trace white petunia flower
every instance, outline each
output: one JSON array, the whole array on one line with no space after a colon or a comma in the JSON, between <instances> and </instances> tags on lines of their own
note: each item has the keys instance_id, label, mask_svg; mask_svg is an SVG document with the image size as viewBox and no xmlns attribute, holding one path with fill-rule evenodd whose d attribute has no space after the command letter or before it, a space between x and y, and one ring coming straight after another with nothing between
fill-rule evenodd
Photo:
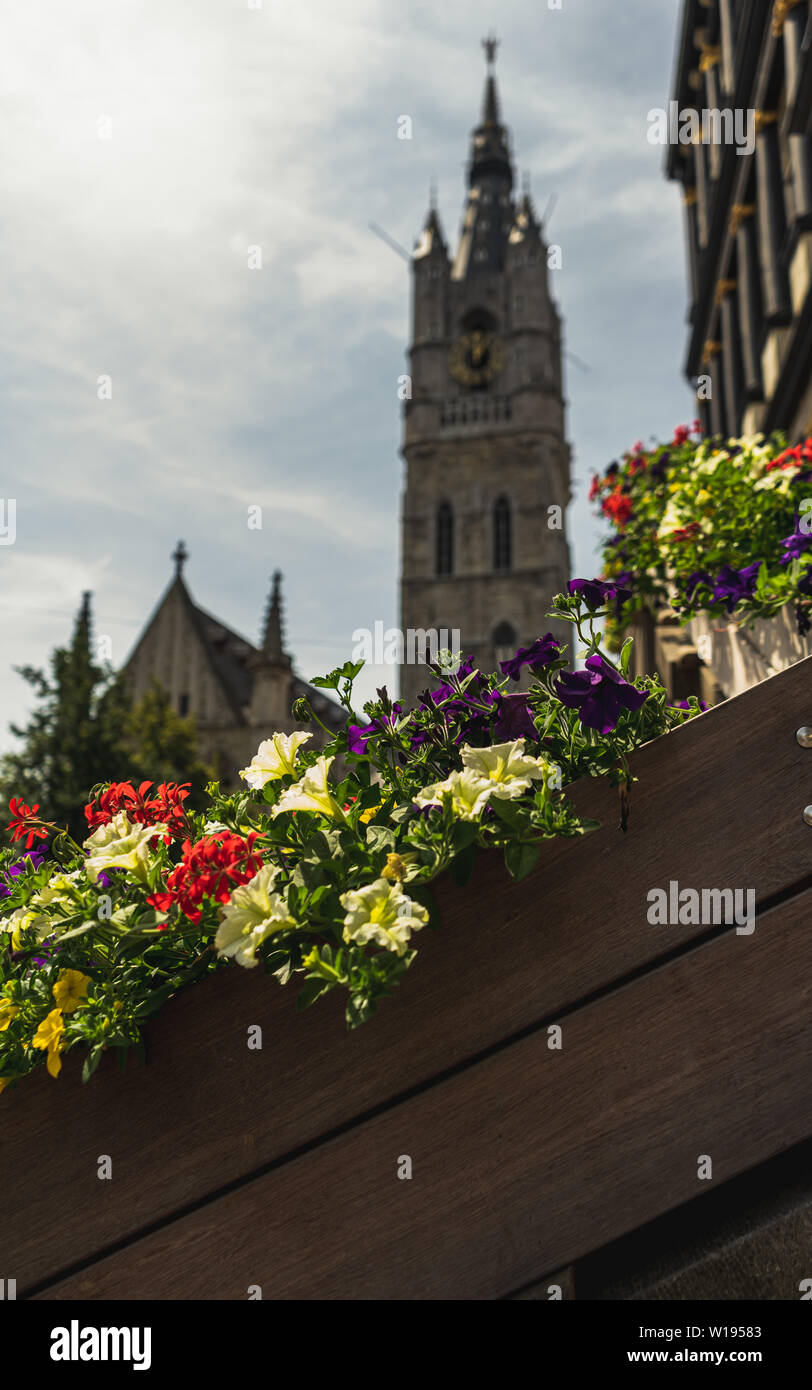
<instances>
[{"instance_id":1,"label":"white petunia flower","mask_svg":"<svg viewBox=\"0 0 812 1390\"><path fill-rule=\"evenodd\" d=\"M142 882L146 882L151 853L150 842L156 837L167 833L167 826L162 823L146 826L140 823L131 823L126 813L121 811L109 823L100 826L83 844L89 854L84 867L89 880L95 884L100 872L117 867L129 871Z\"/></svg>"},{"instance_id":2,"label":"white petunia flower","mask_svg":"<svg viewBox=\"0 0 812 1390\"><path fill-rule=\"evenodd\" d=\"M442 805L445 797L450 795L453 814L459 819L468 820L478 820L490 797L493 784L467 767L461 771L454 771L445 780L424 788L414 796L413 800L420 807Z\"/></svg>"},{"instance_id":3,"label":"white petunia flower","mask_svg":"<svg viewBox=\"0 0 812 1390\"><path fill-rule=\"evenodd\" d=\"M243 967L252 968L258 964L256 952L261 943L272 933L281 929L294 927L298 924L290 917L284 898L272 889L279 870L266 864L248 883L235 888L223 910L223 916L215 938L215 945L221 957L231 957Z\"/></svg>"},{"instance_id":4,"label":"white petunia flower","mask_svg":"<svg viewBox=\"0 0 812 1390\"><path fill-rule=\"evenodd\" d=\"M545 759L525 754L525 742L522 737L514 741L483 748L463 746L461 756L464 768L489 783L489 795L504 799L514 799L530 788L533 781L543 779L548 766Z\"/></svg>"},{"instance_id":5,"label":"white petunia flower","mask_svg":"<svg viewBox=\"0 0 812 1390\"><path fill-rule=\"evenodd\" d=\"M22 932L30 928L35 929L37 942L41 942L55 930L55 924L49 916L27 905L14 909L11 914L0 919L0 932L6 932L11 933L11 943L13 949L18 949L22 943Z\"/></svg>"},{"instance_id":6,"label":"white petunia flower","mask_svg":"<svg viewBox=\"0 0 812 1390\"><path fill-rule=\"evenodd\" d=\"M42 907L60 906L73 907L76 902L71 892L71 888L78 888L83 877L82 869L67 873L59 872L53 875L45 886L32 897L31 902Z\"/></svg>"},{"instance_id":7,"label":"white petunia flower","mask_svg":"<svg viewBox=\"0 0 812 1390\"><path fill-rule=\"evenodd\" d=\"M260 790L270 781L278 780L287 775L295 775L295 765L299 747L314 736L309 732L296 731L290 734L276 733L261 743L249 766L238 773L254 790Z\"/></svg>"},{"instance_id":8,"label":"white petunia flower","mask_svg":"<svg viewBox=\"0 0 812 1390\"><path fill-rule=\"evenodd\" d=\"M328 758L320 756L315 763L307 769L302 779L285 790L272 811L274 817L283 812L303 810L320 813L331 819L342 821L345 819L343 810L333 796L328 781L329 770L334 760L332 756Z\"/></svg>"},{"instance_id":9,"label":"white petunia flower","mask_svg":"<svg viewBox=\"0 0 812 1390\"><path fill-rule=\"evenodd\" d=\"M419 930L428 920L427 910L404 894L399 885L380 878L365 887L342 894L340 900L346 911L343 934L344 941L365 944L370 941L403 956L413 930Z\"/></svg>"}]
</instances>

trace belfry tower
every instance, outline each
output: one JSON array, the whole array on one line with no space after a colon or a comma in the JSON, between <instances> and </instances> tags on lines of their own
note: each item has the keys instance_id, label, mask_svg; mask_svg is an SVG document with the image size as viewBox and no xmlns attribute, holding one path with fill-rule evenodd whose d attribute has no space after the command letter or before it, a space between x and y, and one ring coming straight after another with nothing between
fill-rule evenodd
<instances>
[{"instance_id":1,"label":"belfry tower","mask_svg":"<svg viewBox=\"0 0 812 1390\"><path fill-rule=\"evenodd\" d=\"M561 359L561 322L548 285L548 249L528 191L516 199L508 132L501 122L494 67L497 40L484 39L487 71L481 121L472 134L467 191L458 249L452 262L433 201L412 258L411 398L405 401L402 453L405 463L405 487L402 500L401 629L459 628L462 648L484 670L496 670L498 660L556 626L545 617L552 596L564 588L570 573L564 515L570 496L570 451L566 441ZM401 669L401 696L409 703L428 682L425 667L406 664Z\"/></svg>"}]
</instances>

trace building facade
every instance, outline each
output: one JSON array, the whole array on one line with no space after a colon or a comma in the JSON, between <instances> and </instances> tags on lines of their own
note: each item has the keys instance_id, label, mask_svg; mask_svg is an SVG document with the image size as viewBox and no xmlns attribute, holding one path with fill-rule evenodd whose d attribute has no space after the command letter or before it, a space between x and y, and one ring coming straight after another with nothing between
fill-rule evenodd
<instances>
[{"instance_id":1,"label":"building facade","mask_svg":"<svg viewBox=\"0 0 812 1390\"><path fill-rule=\"evenodd\" d=\"M684 371L697 390L697 409L707 433L729 435L785 429L792 443L812 432L812 46L809 0L685 0L681 16L672 107L681 117L691 110L705 118L692 133L683 121L681 137L669 140L667 174L682 185L690 287L689 340Z\"/></svg>"},{"instance_id":2,"label":"building facade","mask_svg":"<svg viewBox=\"0 0 812 1390\"><path fill-rule=\"evenodd\" d=\"M435 206L431 207L412 259L412 322L409 379L411 395L404 403L402 455L406 465L401 520L401 625L408 646L408 634L433 629L459 630L461 648L482 670L495 670L498 660L557 626L545 617L553 595L564 588L570 573L564 514L570 498L570 451L566 440L560 317L549 290L547 244L528 192L516 199L508 131L501 122L494 67L496 41L488 38L486 83L481 121L473 132L468 169L468 188L459 243L452 259ZM428 682L423 664L406 662L401 669L401 696L410 704Z\"/></svg>"},{"instance_id":3,"label":"building facade","mask_svg":"<svg viewBox=\"0 0 812 1390\"><path fill-rule=\"evenodd\" d=\"M313 733L313 747L322 747L328 738L317 724L305 725L292 718L293 701L305 695L321 721L333 732L341 730L347 714L322 692L296 677L284 645L280 572L274 574L259 648L194 603L183 576L186 551L182 541L174 553L174 575L126 663L123 673L135 701L141 698L155 681L163 686L179 715L194 717L200 758L210 766L226 790L242 785L237 772L249 763L260 742L274 733L305 729Z\"/></svg>"}]
</instances>

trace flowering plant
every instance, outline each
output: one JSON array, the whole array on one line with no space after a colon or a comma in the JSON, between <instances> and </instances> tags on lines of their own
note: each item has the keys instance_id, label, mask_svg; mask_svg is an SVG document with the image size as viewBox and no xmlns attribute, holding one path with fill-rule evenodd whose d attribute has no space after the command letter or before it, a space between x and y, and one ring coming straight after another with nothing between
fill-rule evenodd
<instances>
[{"instance_id":1,"label":"flowering plant","mask_svg":"<svg viewBox=\"0 0 812 1390\"><path fill-rule=\"evenodd\" d=\"M671 607L687 620L701 610L714 615L734 615L746 623L758 617L770 618L788 602L794 602L799 633L809 631L812 589L812 438L790 449L782 436L700 441L697 421L692 428L679 426L672 441L646 450L641 442L592 482L590 497L611 522L613 533L604 545L604 574L634 591L613 618L616 634L639 609Z\"/></svg>"},{"instance_id":2,"label":"flowering plant","mask_svg":"<svg viewBox=\"0 0 812 1390\"><path fill-rule=\"evenodd\" d=\"M273 733L241 773L245 788L227 796L213 782L205 814L186 809L186 787L118 782L94 788L85 812L90 833L82 845L39 816L39 809L14 801L11 847L0 856L0 1090L41 1063L56 1078L66 1050L83 1050L85 1081L107 1049L141 1049L142 1024L170 995L230 962L271 973L282 984L298 976L300 1009L336 987L346 992L346 1021L351 1028L366 1020L414 961L421 932L437 923L430 882L447 869L464 884L479 848L500 851L514 880L532 871L545 838L584 834L597 823L582 819L567 798L565 786L584 776L607 776L621 791L621 826L628 816L629 755L636 747L698 713L698 702L673 708L655 677L627 681L630 640L615 663L603 650L597 625L623 593L615 584L574 579L549 616L574 626L581 640L585 669L568 673L566 648L550 632L503 663L500 675L485 675L468 660L445 660L432 669L440 682L407 711L381 688L360 719L352 705L353 685L362 664L349 663L313 683L336 692L349 717L345 730L320 750L312 749L313 732ZM299 723L319 722L306 699L293 708ZM516 689L526 672L530 688Z\"/></svg>"}]
</instances>

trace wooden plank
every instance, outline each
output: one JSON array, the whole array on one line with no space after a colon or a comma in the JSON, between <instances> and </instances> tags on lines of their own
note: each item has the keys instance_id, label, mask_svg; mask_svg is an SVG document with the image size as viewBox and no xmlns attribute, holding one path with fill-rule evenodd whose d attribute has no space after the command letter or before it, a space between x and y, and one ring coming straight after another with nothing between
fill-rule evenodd
<instances>
[{"instance_id":1,"label":"wooden plank","mask_svg":"<svg viewBox=\"0 0 812 1390\"><path fill-rule=\"evenodd\" d=\"M809 796L812 752L797 747L795 729L812 718L808 661L639 752L630 831L618 832L615 796L603 784L581 783L572 793L581 810L605 820L604 829L581 840L552 842L536 872L521 885L511 885L501 865L483 858L466 890L438 884L443 929L421 935L419 960L393 1000L357 1034L345 1034L339 999L326 999L302 1016L294 1014L292 994L260 976L233 969L178 998L149 1027L151 1066L120 1076L108 1058L87 1089L77 1087L79 1061L69 1057L57 1083L42 1072L1 1098L0 1165L17 1177L0 1195L0 1224L20 1291L320 1136L546 1017L557 1015L590 994L695 936L699 928L651 928L646 919L647 891L674 878L695 887L755 886L760 900L795 881L808 867L812 833L800 817ZM115 1179L108 1189L96 1178L97 1156L113 1155ZM265 1050L248 1052L245 1030L258 1022L264 1028Z\"/></svg>"},{"instance_id":2,"label":"wooden plank","mask_svg":"<svg viewBox=\"0 0 812 1390\"><path fill-rule=\"evenodd\" d=\"M550 1051L542 1029L453 1077L171 1224L47 1291L47 1299L148 1298L243 1299L250 1284L261 1286L264 1298L493 1298L505 1295L706 1190L698 1175L699 1156L710 1155L716 1185L812 1133L812 892L766 914L751 939L729 932L579 1011L565 1024L563 1049ZM413 1161L410 1181L396 1176L404 1154Z\"/></svg>"},{"instance_id":3,"label":"wooden plank","mask_svg":"<svg viewBox=\"0 0 812 1390\"><path fill-rule=\"evenodd\" d=\"M562 1270L556 1271L537 1282L507 1296L510 1301L572 1301L576 1298L575 1267L571 1265Z\"/></svg>"}]
</instances>

